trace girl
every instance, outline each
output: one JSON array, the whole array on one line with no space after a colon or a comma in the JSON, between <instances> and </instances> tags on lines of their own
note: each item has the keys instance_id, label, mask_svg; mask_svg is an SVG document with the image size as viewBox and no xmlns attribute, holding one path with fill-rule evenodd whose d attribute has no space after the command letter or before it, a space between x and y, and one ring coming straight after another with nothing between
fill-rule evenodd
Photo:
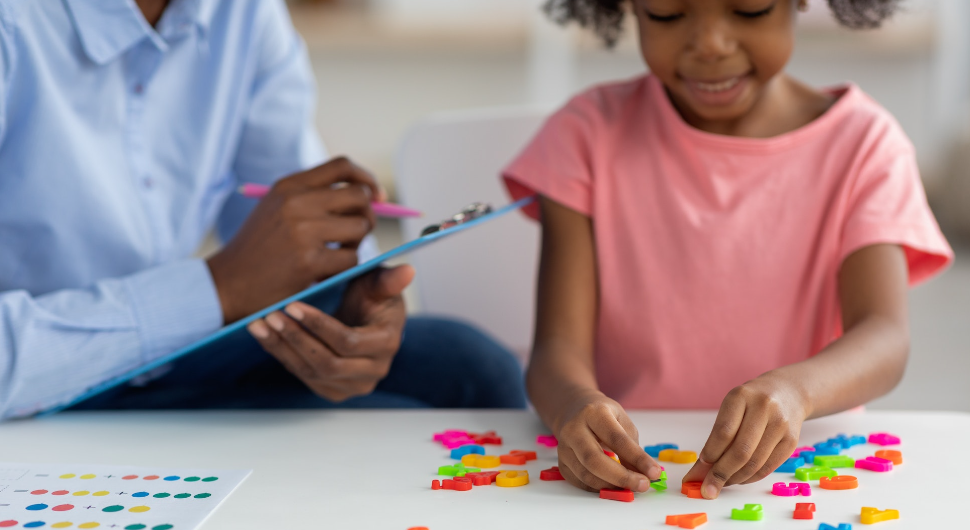
<instances>
[{"instance_id":1,"label":"girl","mask_svg":"<svg viewBox=\"0 0 970 530\"><path fill-rule=\"evenodd\" d=\"M639 446L638 433L623 408L720 408L711 433L686 481L703 480L702 496L715 499L723 486L761 480L793 453L803 421L858 406L891 390L901 378L908 355L907 288L941 271L953 257L927 205L910 142L890 115L853 84L819 91L782 72L792 52L796 11L808 9L805 0L552 0L546 8L556 19L593 27L609 45L615 40L627 9L637 16L641 51L651 74L598 87L577 96L553 116L503 175L513 197L539 194L538 206L528 213L542 221L543 231L535 344L526 382L536 409L559 439L560 470L572 484L592 491L615 486L644 492L661 469ZM876 27L896 7L894 0L828 0L837 19L851 27ZM614 450L626 466L616 466L601 448Z\"/></svg>"}]
</instances>

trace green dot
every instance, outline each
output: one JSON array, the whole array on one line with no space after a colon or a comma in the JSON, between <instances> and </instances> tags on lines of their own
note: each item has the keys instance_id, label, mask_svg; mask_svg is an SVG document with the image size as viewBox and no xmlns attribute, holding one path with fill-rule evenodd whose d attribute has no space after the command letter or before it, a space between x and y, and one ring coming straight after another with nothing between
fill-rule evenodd
<instances>
[{"instance_id":1,"label":"green dot","mask_svg":"<svg viewBox=\"0 0 970 530\"><path fill-rule=\"evenodd\" d=\"M153 527L152 526L152 530L169 530L173 528L173 525L169 524L160 524L162 525L157 525Z\"/></svg>"},{"instance_id":2,"label":"green dot","mask_svg":"<svg viewBox=\"0 0 970 530\"><path fill-rule=\"evenodd\" d=\"M171 494L162 492L163 493L157 493L152 496L155 498L165 498L171 496L169 495Z\"/></svg>"},{"instance_id":3,"label":"green dot","mask_svg":"<svg viewBox=\"0 0 970 530\"><path fill-rule=\"evenodd\" d=\"M102 510L105 512L115 512L120 511L124 509L124 507L119 505L113 505L111 506L106 507Z\"/></svg>"},{"instance_id":4,"label":"green dot","mask_svg":"<svg viewBox=\"0 0 970 530\"><path fill-rule=\"evenodd\" d=\"M142 530L148 527L145 526L147 525L141 524L132 524L125 527L124 526L125 530Z\"/></svg>"},{"instance_id":5,"label":"green dot","mask_svg":"<svg viewBox=\"0 0 970 530\"><path fill-rule=\"evenodd\" d=\"M201 493L194 496L196 498L207 498L211 496L211 494L209 493Z\"/></svg>"},{"instance_id":6,"label":"green dot","mask_svg":"<svg viewBox=\"0 0 970 530\"><path fill-rule=\"evenodd\" d=\"M217 478L219 477L207 477L202 479L203 482L213 482L219 479Z\"/></svg>"},{"instance_id":7,"label":"green dot","mask_svg":"<svg viewBox=\"0 0 970 530\"><path fill-rule=\"evenodd\" d=\"M182 493L174 495L174 498L181 499L191 497L191 494L189 493Z\"/></svg>"},{"instance_id":8,"label":"green dot","mask_svg":"<svg viewBox=\"0 0 970 530\"><path fill-rule=\"evenodd\" d=\"M189 482L193 482L201 480L200 477L195 476L185 477L184 481Z\"/></svg>"}]
</instances>

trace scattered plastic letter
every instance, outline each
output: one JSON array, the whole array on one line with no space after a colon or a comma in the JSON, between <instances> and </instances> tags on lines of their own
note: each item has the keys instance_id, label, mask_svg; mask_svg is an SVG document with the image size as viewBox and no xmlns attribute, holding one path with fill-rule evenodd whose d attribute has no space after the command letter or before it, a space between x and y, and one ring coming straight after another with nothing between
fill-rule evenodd
<instances>
[{"instance_id":1,"label":"scattered plastic letter","mask_svg":"<svg viewBox=\"0 0 970 530\"><path fill-rule=\"evenodd\" d=\"M676 444L662 443L655 445L649 446L645 446L644 449L647 454L654 458L658 458L660 452L664 450L671 449L677 450L680 447Z\"/></svg>"},{"instance_id":2,"label":"scattered plastic letter","mask_svg":"<svg viewBox=\"0 0 970 530\"><path fill-rule=\"evenodd\" d=\"M815 510L815 503L796 503L796 505L793 516L793 519L808 520L813 519Z\"/></svg>"},{"instance_id":3,"label":"scattered plastic letter","mask_svg":"<svg viewBox=\"0 0 970 530\"><path fill-rule=\"evenodd\" d=\"M838 468L854 468L855 460L848 456L844 455L820 455L814 458L814 464L818 466L828 467L833 469Z\"/></svg>"},{"instance_id":4,"label":"scattered plastic letter","mask_svg":"<svg viewBox=\"0 0 970 530\"><path fill-rule=\"evenodd\" d=\"M682 483L681 493L689 497L690 498L703 499L701 491L702 482L698 481L692 481L688 482Z\"/></svg>"},{"instance_id":5,"label":"scattered plastic letter","mask_svg":"<svg viewBox=\"0 0 970 530\"><path fill-rule=\"evenodd\" d=\"M502 438L496 435L496 431L489 431L485 433L468 433L468 437L472 439L475 443L483 445L502 445Z\"/></svg>"},{"instance_id":6,"label":"scattered plastic letter","mask_svg":"<svg viewBox=\"0 0 970 530\"><path fill-rule=\"evenodd\" d=\"M814 445L815 451L815 456L824 455L837 455L841 453L842 447L839 443L834 443L822 442Z\"/></svg>"},{"instance_id":7,"label":"scattered plastic letter","mask_svg":"<svg viewBox=\"0 0 970 530\"><path fill-rule=\"evenodd\" d=\"M900 518L899 515L899 511L894 509L881 510L871 507L862 507L860 517L862 524L872 524Z\"/></svg>"},{"instance_id":8,"label":"scattered plastic letter","mask_svg":"<svg viewBox=\"0 0 970 530\"><path fill-rule=\"evenodd\" d=\"M791 456L793 458L800 456L804 453L809 452L815 453L815 449L812 447L799 447L794 450Z\"/></svg>"},{"instance_id":9,"label":"scattered plastic letter","mask_svg":"<svg viewBox=\"0 0 970 530\"><path fill-rule=\"evenodd\" d=\"M840 523L837 528L827 524L821 523L818 530L852 530L851 524L846 523Z\"/></svg>"},{"instance_id":10,"label":"scattered plastic letter","mask_svg":"<svg viewBox=\"0 0 970 530\"><path fill-rule=\"evenodd\" d=\"M731 518L735 520L755 521L759 521L763 519L763 512L761 504L745 504L743 509L732 509Z\"/></svg>"},{"instance_id":11,"label":"scattered plastic letter","mask_svg":"<svg viewBox=\"0 0 970 530\"><path fill-rule=\"evenodd\" d=\"M888 450L884 449L882 450L877 450L875 453L875 457L876 457L892 461L894 465L900 465L903 463L902 454L899 450Z\"/></svg>"},{"instance_id":12,"label":"scattered plastic letter","mask_svg":"<svg viewBox=\"0 0 970 530\"><path fill-rule=\"evenodd\" d=\"M658 459L661 461L665 461L677 463L692 463L697 460L697 456L696 452L690 451L682 451L675 449L663 449L658 454Z\"/></svg>"},{"instance_id":13,"label":"scattered plastic letter","mask_svg":"<svg viewBox=\"0 0 970 530\"><path fill-rule=\"evenodd\" d=\"M798 457L791 457L787 459L784 463L775 470L775 472L793 473L799 468L805 465L805 460L800 456Z\"/></svg>"},{"instance_id":14,"label":"scattered plastic letter","mask_svg":"<svg viewBox=\"0 0 970 530\"><path fill-rule=\"evenodd\" d=\"M855 463L855 468L864 469L877 472L887 472L893 470L893 464L891 460L889 460L877 457L867 457L863 460L857 460Z\"/></svg>"},{"instance_id":15,"label":"scattered plastic letter","mask_svg":"<svg viewBox=\"0 0 970 530\"><path fill-rule=\"evenodd\" d=\"M550 481L565 480L560 471L558 466L554 466L548 469L540 471L540 480L546 481Z\"/></svg>"},{"instance_id":16,"label":"scattered plastic letter","mask_svg":"<svg viewBox=\"0 0 970 530\"><path fill-rule=\"evenodd\" d=\"M634 494L631 490L625 489L600 489L600 499L615 500L625 502L632 502L634 499Z\"/></svg>"},{"instance_id":17,"label":"scattered plastic letter","mask_svg":"<svg viewBox=\"0 0 970 530\"><path fill-rule=\"evenodd\" d=\"M687 529L693 529L707 522L707 513L694 513L692 514L672 515L668 515L665 521L667 525L676 526Z\"/></svg>"},{"instance_id":18,"label":"scattered plastic letter","mask_svg":"<svg viewBox=\"0 0 970 530\"><path fill-rule=\"evenodd\" d=\"M797 478L800 480L816 480L822 477L834 477L838 475L836 471L830 468L821 466L814 466L810 467L797 469L795 473Z\"/></svg>"},{"instance_id":19,"label":"scattered plastic letter","mask_svg":"<svg viewBox=\"0 0 970 530\"><path fill-rule=\"evenodd\" d=\"M461 463L469 466L473 466L481 468L493 468L498 467L501 463L500 456L490 455L469 454L461 457Z\"/></svg>"},{"instance_id":20,"label":"scattered plastic letter","mask_svg":"<svg viewBox=\"0 0 970 530\"><path fill-rule=\"evenodd\" d=\"M893 445L897 445L901 443L901 439L889 433L874 433L869 435L868 442L874 444L882 446Z\"/></svg>"},{"instance_id":21,"label":"scattered plastic letter","mask_svg":"<svg viewBox=\"0 0 970 530\"><path fill-rule=\"evenodd\" d=\"M660 475L658 479L650 482L650 487L654 488L658 492L666 491L668 488L667 481L668 477L664 469Z\"/></svg>"},{"instance_id":22,"label":"scattered plastic letter","mask_svg":"<svg viewBox=\"0 0 970 530\"><path fill-rule=\"evenodd\" d=\"M537 444L546 446L547 447L555 447L558 445L558 441L554 435L539 435L536 439Z\"/></svg>"},{"instance_id":23,"label":"scattered plastic letter","mask_svg":"<svg viewBox=\"0 0 970 530\"><path fill-rule=\"evenodd\" d=\"M489 485L495 482L497 476L501 472L497 471L490 471L486 472L474 472L466 473L465 477L470 479L475 486L484 486Z\"/></svg>"},{"instance_id":24,"label":"scattered plastic letter","mask_svg":"<svg viewBox=\"0 0 970 530\"><path fill-rule=\"evenodd\" d=\"M457 477L453 479L444 479L441 485L441 489L460 491L468 491L472 489L473 485L472 481L466 477Z\"/></svg>"},{"instance_id":25,"label":"scattered plastic letter","mask_svg":"<svg viewBox=\"0 0 970 530\"><path fill-rule=\"evenodd\" d=\"M496 478L496 485L502 487L515 487L527 485L529 482L529 478L528 471L522 470L514 470L510 471L503 471L498 474Z\"/></svg>"},{"instance_id":26,"label":"scattered plastic letter","mask_svg":"<svg viewBox=\"0 0 970 530\"><path fill-rule=\"evenodd\" d=\"M841 475L843 476L830 477L821 477L819 484L820 488L830 490L840 490L855 489L859 487L858 480L856 477L848 475Z\"/></svg>"},{"instance_id":27,"label":"scattered plastic letter","mask_svg":"<svg viewBox=\"0 0 970 530\"><path fill-rule=\"evenodd\" d=\"M438 475L463 477L467 472L477 472L482 470L474 467L466 467L463 463L459 463L448 466L440 466L438 469Z\"/></svg>"},{"instance_id":28,"label":"scattered plastic letter","mask_svg":"<svg viewBox=\"0 0 970 530\"><path fill-rule=\"evenodd\" d=\"M472 444L468 444L452 449L450 453L450 458L457 460L462 460L462 457L471 454L485 455L484 446Z\"/></svg>"},{"instance_id":29,"label":"scattered plastic letter","mask_svg":"<svg viewBox=\"0 0 970 530\"><path fill-rule=\"evenodd\" d=\"M786 486L784 482L773 483L772 494L779 496L794 496L798 495L807 496L811 496L811 486L807 483L790 483Z\"/></svg>"}]
</instances>

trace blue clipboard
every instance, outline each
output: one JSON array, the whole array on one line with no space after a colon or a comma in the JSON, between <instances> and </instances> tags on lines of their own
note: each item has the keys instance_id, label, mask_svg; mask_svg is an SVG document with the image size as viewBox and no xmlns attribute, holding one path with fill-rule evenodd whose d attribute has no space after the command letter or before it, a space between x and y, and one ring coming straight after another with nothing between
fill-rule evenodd
<instances>
[{"instance_id":1,"label":"blue clipboard","mask_svg":"<svg viewBox=\"0 0 970 530\"><path fill-rule=\"evenodd\" d=\"M42 412L37 416L46 416L65 409L187 355L213 349L260 347L245 329L250 323L284 307L295 301L302 301L319 308L331 314L339 308L343 290L349 281L377 268L390 259L412 252L454 234L474 227L530 204L535 198L530 196L469 221L445 228L405 243L370 260L335 275L294 295L222 328L213 334L152 362L96 385L74 400Z\"/></svg>"}]
</instances>

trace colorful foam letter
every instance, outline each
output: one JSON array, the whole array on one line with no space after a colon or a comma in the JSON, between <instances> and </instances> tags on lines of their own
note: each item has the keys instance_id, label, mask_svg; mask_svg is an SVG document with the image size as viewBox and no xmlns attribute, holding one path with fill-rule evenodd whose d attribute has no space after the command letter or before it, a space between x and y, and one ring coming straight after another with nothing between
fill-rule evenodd
<instances>
[{"instance_id":1,"label":"colorful foam letter","mask_svg":"<svg viewBox=\"0 0 970 530\"><path fill-rule=\"evenodd\" d=\"M793 518L794 519L808 520L813 519L815 510L815 503L797 503L794 511Z\"/></svg>"},{"instance_id":2,"label":"colorful foam letter","mask_svg":"<svg viewBox=\"0 0 970 530\"><path fill-rule=\"evenodd\" d=\"M857 460L855 463L855 468L864 469L877 472L887 472L892 470L893 466L893 461L877 457L867 457L863 460Z\"/></svg>"},{"instance_id":3,"label":"colorful foam letter","mask_svg":"<svg viewBox=\"0 0 970 530\"><path fill-rule=\"evenodd\" d=\"M803 496L811 496L811 486L807 483L790 483L786 486L784 482L774 483L772 489L772 494L779 496L795 496L800 494Z\"/></svg>"},{"instance_id":4,"label":"colorful foam letter","mask_svg":"<svg viewBox=\"0 0 970 530\"><path fill-rule=\"evenodd\" d=\"M809 480L816 480L822 477L833 477L839 475L836 471L830 468L821 466L813 466L811 467L797 469L795 473L797 478L804 481Z\"/></svg>"},{"instance_id":5,"label":"colorful foam letter","mask_svg":"<svg viewBox=\"0 0 970 530\"><path fill-rule=\"evenodd\" d=\"M897 445L901 443L901 439L889 433L874 433L869 435L868 442L874 444L882 446L893 445Z\"/></svg>"},{"instance_id":6,"label":"colorful foam letter","mask_svg":"<svg viewBox=\"0 0 970 530\"><path fill-rule=\"evenodd\" d=\"M840 490L855 489L859 486L857 477L846 475L841 475L843 476L830 477L821 477L819 484L820 488L830 490Z\"/></svg>"},{"instance_id":7,"label":"colorful foam letter","mask_svg":"<svg viewBox=\"0 0 970 530\"><path fill-rule=\"evenodd\" d=\"M450 458L457 460L462 460L463 457L470 454L485 455L485 449L480 445L468 444L452 449L450 453Z\"/></svg>"},{"instance_id":8,"label":"colorful foam letter","mask_svg":"<svg viewBox=\"0 0 970 530\"><path fill-rule=\"evenodd\" d=\"M862 524L872 524L900 518L898 510L893 509L881 510L871 507L862 507L860 516Z\"/></svg>"},{"instance_id":9,"label":"colorful foam letter","mask_svg":"<svg viewBox=\"0 0 970 530\"><path fill-rule=\"evenodd\" d=\"M775 470L775 472L793 473L799 468L805 465L805 460L800 456L798 457L791 457L787 459L784 463Z\"/></svg>"},{"instance_id":10,"label":"colorful foam letter","mask_svg":"<svg viewBox=\"0 0 970 530\"><path fill-rule=\"evenodd\" d=\"M514 471L501 471L496 478L496 485L503 487L515 487L527 485L529 482L529 478L528 471L522 470Z\"/></svg>"},{"instance_id":11,"label":"colorful foam letter","mask_svg":"<svg viewBox=\"0 0 970 530\"><path fill-rule=\"evenodd\" d=\"M876 457L892 461L894 465L900 465L903 463L902 454L899 450L888 450L884 449L882 450L877 450L875 453L875 457Z\"/></svg>"},{"instance_id":12,"label":"colorful foam letter","mask_svg":"<svg viewBox=\"0 0 970 530\"><path fill-rule=\"evenodd\" d=\"M644 449L647 454L654 458L658 458L660 452L664 450L671 449L677 450L680 447L676 444L662 443L655 445L649 446L645 446Z\"/></svg>"},{"instance_id":13,"label":"colorful foam letter","mask_svg":"<svg viewBox=\"0 0 970 530\"><path fill-rule=\"evenodd\" d=\"M732 509L731 518L735 520L755 521L759 521L763 519L763 512L761 504L745 504L743 509Z\"/></svg>"},{"instance_id":14,"label":"colorful foam letter","mask_svg":"<svg viewBox=\"0 0 970 530\"><path fill-rule=\"evenodd\" d=\"M818 466L828 467L833 469L838 468L854 468L855 460L848 456L844 455L820 455L814 458L814 464Z\"/></svg>"},{"instance_id":15,"label":"colorful foam letter","mask_svg":"<svg viewBox=\"0 0 970 530\"><path fill-rule=\"evenodd\" d=\"M707 522L707 513L695 513L693 514L671 515L666 516L666 525L676 526L687 529L693 529Z\"/></svg>"},{"instance_id":16,"label":"colorful foam letter","mask_svg":"<svg viewBox=\"0 0 970 530\"><path fill-rule=\"evenodd\" d=\"M615 500L625 502L632 502L634 499L634 495L632 491L627 489L600 489L600 499Z\"/></svg>"}]
</instances>

